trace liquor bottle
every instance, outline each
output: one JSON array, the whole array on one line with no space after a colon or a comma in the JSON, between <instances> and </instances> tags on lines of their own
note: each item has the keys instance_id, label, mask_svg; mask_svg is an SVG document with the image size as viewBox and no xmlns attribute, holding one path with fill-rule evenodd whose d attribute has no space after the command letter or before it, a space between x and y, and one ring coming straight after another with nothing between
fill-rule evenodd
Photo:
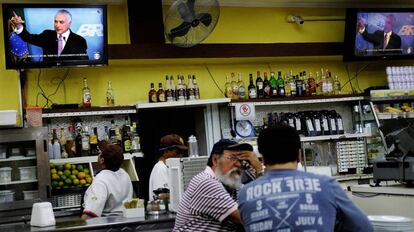
<instances>
[{"instance_id":1,"label":"liquor bottle","mask_svg":"<svg viewBox=\"0 0 414 232\"><path fill-rule=\"evenodd\" d=\"M271 89L269 81L267 76L267 72L264 72L263 90L264 92L264 98L270 98L271 96Z\"/></svg>"},{"instance_id":2,"label":"liquor bottle","mask_svg":"<svg viewBox=\"0 0 414 232\"><path fill-rule=\"evenodd\" d=\"M257 91L257 98L263 98L264 96L264 90L263 81L260 74L260 71L257 71L256 85Z\"/></svg>"},{"instance_id":3,"label":"liquor bottle","mask_svg":"<svg viewBox=\"0 0 414 232\"><path fill-rule=\"evenodd\" d=\"M248 88L248 97L249 99L253 99L257 98L257 94L256 87L253 82L253 78L252 74L249 74L249 83L250 81Z\"/></svg>"},{"instance_id":4,"label":"liquor bottle","mask_svg":"<svg viewBox=\"0 0 414 232\"><path fill-rule=\"evenodd\" d=\"M322 95L328 95L328 82L326 80L326 75L323 69L321 67L321 91Z\"/></svg>"},{"instance_id":5,"label":"liquor bottle","mask_svg":"<svg viewBox=\"0 0 414 232\"><path fill-rule=\"evenodd\" d=\"M319 72L316 72L316 80L315 78L316 84L316 95L323 95L322 86L323 86L322 84L322 80L319 74Z\"/></svg>"},{"instance_id":6,"label":"liquor bottle","mask_svg":"<svg viewBox=\"0 0 414 232\"><path fill-rule=\"evenodd\" d=\"M334 94L336 95L340 95L341 93L341 84L339 80L337 75L336 74L334 80L333 84Z\"/></svg>"},{"instance_id":7,"label":"liquor bottle","mask_svg":"<svg viewBox=\"0 0 414 232\"><path fill-rule=\"evenodd\" d=\"M124 124L122 128L122 132L123 131L127 130L130 131L130 125L129 118L130 117L126 116L124 118Z\"/></svg>"},{"instance_id":8,"label":"liquor bottle","mask_svg":"<svg viewBox=\"0 0 414 232\"><path fill-rule=\"evenodd\" d=\"M199 87L196 80L196 76L194 74L192 78L193 82L194 90L195 99L200 99L200 92Z\"/></svg>"},{"instance_id":9,"label":"liquor bottle","mask_svg":"<svg viewBox=\"0 0 414 232\"><path fill-rule=\"evenodd\" d=\"M82 156L89 156L90 154L90 150L89 137L89 133L88 128L86 125L83 129L82 134Z\"/></svg>"},{"instance_id":10,"label":"liquor bottle","mask_svg":"<svg viewBox=\"0 0 414 232\"><path fill-rule=\"evenodd\" d=\"M61 157L64 158L68 158L68 153L67 153L65 148L66 146L66 142L67 142L65 134L65 128L61 128L60 130L60 134L59 139L61 151Z\"/></svg>"},{"instance_id":11,"label":"liquor bottle","mask_svg":"<svg viewBox=\"0 0 414 232\"><path fill-rule=\"evenodd\" d=\"M188 78L187 95L187 100L195 100L195 90L192 77L190 75Z\"/></svg>"},{"instance_id":12,"label":"liquor bottle","mask_svg":"<svg viewBox=\"0 0 414 232\"><path fill-rule=\"evenodd\" d=\"M66 143L64 149L67 154L68 154L68 158L75 157L76 147L74 136L74 131L72 126L69 126L68 129L68 131L66 139Z\"/></svg>"},{"instance_id":13,"label":"liquor bottle","mask_svg":"<svg viewBox=\"0 0 414 232\"><path fill-rule=\"evenodd\" d=\"M315 96L316 94L316 82L312 75L311 71L309 74L309 77L307 81L308 83L308 95L311 96Z\"/></svg>"},{"instance_id":14,"label":"liquor bottle","mask_svg":"<svg viewBox=\"0 0 414 232\"><path fill-rule=\"evenodd\" d=\"M302 85L303 85L302 89L303 91L303 95L305 96L309 96L309 92L308 79L306 75L306 71L303 71L302 81L303 81Z\"/></svg>"},{"instance_id":15,"label":"liquor bottle","mask_svg":"<svg viewBox=\"0 0 414 232\"><path fill-rule=\"evenodd\" d=\"M172 74L170 77L170 86L173 98L173 101L176 101L177 100L177 96L176 87L174 82L174 78Z\"/></svg>"},{"instance_id":16,"label":"liquor bottle","mask_svg":"<svg viewBox=\"0 0 414 232\"><path fill-rule=\"evenodd\" d=\"M243 74L239 73L239 82L238 80L237 85L239 89L239 98L242 99L246 99L246 85L245 87L243 80L242 75Z\"/></svg>"},{"instance_id":17,"label":"liquor bottle","mask_svg":"<svg viewBox=\"0 0 414 232\"><path fill-rule=\"evenodd\" d=\"M326 71L327 75L326 79L327 87L327 95L332 95L334 94L333 85L333 80L331 74L331 72L327 70Z\"/></svg>"},{"instance_id":18,"label":"liquor bottle","mask_svg":"<svg viewBox=\"0 0 414 232\"><path fill-rule=\"evenodd\" d=\"M84 79L83 96L83 107L86 108L90 108L91 106L91 95L90 90L87 83L87 79L85 77Z\"/></svg>"},{"instance_id":19,"label":"liquor bottle","mask_svg":"<svg viewBox=\"0 0 414 232\"><path fill-rule=\"evenodd\" d=\"M78 157L82 156L82 128L80 127L76 127L76 132L75 143L76 157Z\"/></svg>"},{"instance_id":20,"label":"liquor bottle","mask_svg":"<svg viewBox=\"0 0 414 232\"><path fill-rule=\"evenodd\" d=\"M183 76L179 76L178 78L177 89L177 100L180 101L185 101L186 99L186 88L183 82Z\"/></svg>"},{"instance_id":21,"label":"liquor bottle","mask_svg":"<svg viewBox=\"0 0 414 232\"><path fill-rule=\"evenodd\" d=\"M123 149L124 153L130 153L131 151L131 137L129 136L130 130L130 128L128 127L124 130L123 131L122 139L123 145Z\"/></svg>"},{"instance_id":22,"label":"liquor bottle","mask_svg":"<svg viewBox=\"0 0 414 232\"><path fill-rule=\"evenodd\" d=\"M108 81L108 85L106 93L106 102L107 106L114 106L114 92L112 86L111 81Z\"/></svg>"},{"instance_id":23,"label":"liquor bottle","mask_svg":"<svg viewBox=\"0 0 414 232\"><path fill-rule=\"evenodd\" d=\"M108 127L109 126L104 126L104 133L101 138L97 138L101 141L105 141L110 142L110 141L109 137L110 139L109 132L110 134Z\"/></svg>"},{"instance_id":24,"label":"liquor bottle","mask_svg":"<svg viewBox=\"0 0 414 232\"><path fill-rule=\"evenodd\" d=\"M185 82L185 78L183 74L181 77L181 83L183 86L184 91L185 95L185 99L187 99L187 90L188 86ZM188 82L190 82L191 76L189 73L188 78Z\"/></svg>"},{"instance_id":25,"label":"liquor bottle","mask_svg":"<svg viewBox=\"0 0 414 232\"><path fill-rule=\"evenodd\" d=\"M225 91L225 97L229 98L233 98L233 93L231 83L230 83L228 75L226 75Z\"/></svg>"},{"instance_id":26,"label":"liquor bottle","mask_svg":"<svg viewBox=\"0 0 414 232\"><path fill-rule=\"evenodd\" d=\"M131 153L136 153L140 151L140 137L138 135L137 131L137 127L136 122L133 122L131 130Z\"/></svg>"},{"instance_id":27,"label":"liquor bottle","mask_svg":"<svg viewBox=\"0 0 414 232\"><path fill-rule=\"evenodd\" d=\"M122 137L120 127L117 125L115 125L115 137L114 135L115 144L117 144L122 147L123 147L122 144Z\"/></svg>"},{"instance_id":28,"label":"liquor bottle","mask_svg":"<svg viewBox=\"0 0 414 232\"><path fill-rule=\"evenodd\" d=\"M303 82L302 78L303 74L301 71L300 76L296 75L296 96L301 97L299 96L304 96L303 89Z\"/></svg>"},{"instance_id":29,"label":"liquor bottle","mask_svg":"<svg viewBox=\"0 0 414 232\"><path fill-rule=\"evenodd\" d=\"M290 97L292 96L291 93L292 88L291 90L290 80L290 76L289 73L286 73L284 81L285 84L286 82L285 87L285 95L286 97Z\"/></svg>"},{"instance_id":30,"label":"liquor bottle","mask_svg":"<svg viewBox=\"0 0 414 232\"><path fill-rule=\"evenodd\" d=\"M280 97L285 97L286 93L285 86L285 82L280 71L278 73L278 77L277 82L278 86L277 90L278 88L277 95Z\"/></svg>"},{"instance_id":31,"label":"liquor bottle","mask_svg":"<svg viewBox=\"0 0 414 232\"><path fill-rule=\"evenodd\" d=\"M152 103L158 102L157 101L157 96L156 92L154 88L154 83L151 83L150 86L150 90L148 94L149 98L149 102Z\"/></svg>"},{"instance_id":32,"label":"liquor bottle","mask_svg":"<svg viewBox=\"0 0 414 232\"><path fill-rule=\"evenodd\" d=\"M91 135L89 139L90 147L90 155L93 156L97 156L99 154L98 147L98 136L97 127L94 127L93 129L93 133Z\"/></svg>"},{"instance_id":33,"label":"liquor bottle","mask_svg":"<svg viewBox=\"0 0 414 232\"><path fill-rule=\"evenodd\" d=\"M278 93L277 95L278 89L278 84L276 78L274 76L274 72L271 72L270 75L270 80L269 80L271 96L273 98L277 97Z\"/></svg>"},{"instance_id":34,"label":"liquor bottle","mask_svg":"<svg viewBox=\"0 0 414 232\"><path fill-rule=\"evenodd\" d=\"M159 87L157 93L156 92L157 102L165 102L166 100L165 95L165 91L163 90L162 83L159 83Z\"/></svg>"},{"instance_id":35,"label":"liquor bottle","mask_svg":"<svg viewBox=\"0 0 414 232\"><path fill-rule=\"evenodd\" d=\"M171 88L171 84L169 78L168 74L167 76L166 74L165 90L165 94L166 100L167 102L171 102L174 101L173 93Z\"/></svg>"},{"instance_id":36,"label":"liquor bottle","mask_svg":"<svg viewBox=\"0 0 414 232\"><path fill-rule=\"evenodd\" d=\"M233 73L231 73L231 83L232 95L232 99L239 99L239 94L238 85L235 79L235 74Z\"/></svg>"},{"instance_id":37,"label":"liquor bottle","mask_svg":"<svg viewBox=\"0 0 414 232\"><path fill-rule=\"evenodd\" d=\"M292 71L290 71L290 77L291 75L290 81L291 93L291 97L293 97L297 95L296 88L296 82L295 77L292 73Z\"/></svg>"}]
</instances>

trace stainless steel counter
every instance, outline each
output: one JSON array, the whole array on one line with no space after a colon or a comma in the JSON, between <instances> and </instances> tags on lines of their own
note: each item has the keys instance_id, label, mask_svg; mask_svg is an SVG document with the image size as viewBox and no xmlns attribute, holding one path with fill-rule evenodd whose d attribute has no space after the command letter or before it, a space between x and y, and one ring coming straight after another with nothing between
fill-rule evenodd
<instances>
[{"instance_id":1,"label":"stainless steel counter","mask_svg":"<svg viewBox=\"0 0 414 232\"><path fill-rule=\"evenodd\" d=\"M99 217L86 220L76 219L58 218L55 226L45 227L33 227L28 224L22 224L4 225L0 226L0 231L14 232L45 231L94 231L98 232L105 231L109 231L113 232L120 231L124 232L129 231L154 231L158 232L167 231L171 231L174 225L175 218L175 214L164 214L162 215L148 215L144 218L125 218L121 216L117 217Z\"/></svg>"}]
</instances>

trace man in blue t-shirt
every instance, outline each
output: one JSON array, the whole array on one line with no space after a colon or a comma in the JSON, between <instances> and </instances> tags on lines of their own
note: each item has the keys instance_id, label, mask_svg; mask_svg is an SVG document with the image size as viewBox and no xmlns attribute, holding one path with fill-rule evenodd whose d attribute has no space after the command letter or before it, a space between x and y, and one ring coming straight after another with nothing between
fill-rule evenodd
<instances>
[{"instance_id":1,"label":"man in blue t-shirt","mask_svg":"<svg viewBox=\"0 0 414 232\"><path fill-rule=\"evenodd\" d=\"M318 175L296 170L300 159L300 139L294 128L287 125L281 124L263 131L258 138L258 148L263 157L267 172L264 176L244 186L239 192L239 207L245 231L277 231L281 232L294 231L320 232L325 231L361 231L368 232L373 231L372 225L364 213L355 205L351 201L335 180L327 176Z\"/></svg>"}]
</instances>

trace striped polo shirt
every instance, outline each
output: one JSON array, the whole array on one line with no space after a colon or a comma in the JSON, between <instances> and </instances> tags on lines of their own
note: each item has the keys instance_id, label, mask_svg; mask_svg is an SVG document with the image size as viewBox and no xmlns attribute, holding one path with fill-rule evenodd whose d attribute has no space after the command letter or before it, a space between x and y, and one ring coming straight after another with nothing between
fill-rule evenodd
<instances>
[{"instance_id":1,"label":"striped polo shirt","mask_svg":"<svg viewBox=\"0 0 414 232\"><path fill-rule=\"evenodd\" d=\"M235 225L227 217L233 212L237 210L238 204L230 195L216 176L211 168L207 166L205 170L192 178L184 195L181 199L176 217L174 231L235 231L236 229Z\"/></svg>"}]
</instances>

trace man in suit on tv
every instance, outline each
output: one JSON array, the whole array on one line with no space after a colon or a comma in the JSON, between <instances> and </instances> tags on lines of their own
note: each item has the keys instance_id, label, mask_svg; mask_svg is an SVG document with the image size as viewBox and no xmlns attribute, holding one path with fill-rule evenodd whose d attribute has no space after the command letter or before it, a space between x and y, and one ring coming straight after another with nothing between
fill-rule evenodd
<instances>
[{"instance_id":1,"label":"man in suit on tv","mask_svg":"<svg viewBox=\"0 0 414 232\"><path fill-rule=\"evenodd\" d=\"M86 40L81 36L71 31L70 28L72 20L72 16L69 11L62 9L55 14L54 21L54 30L45 30L39 34L32 34L25 29L21 17L14 13L12 20L15 25L15 32L26 42L41 47L43 51L43 61L77 60L88 60Z\"/></svg>"},{"instance_id":2,"label":"man in suit on tv","mask_svg":"<svg viewBox=\"0 0 414 232\"><path fill-rule=\"evenodd\" d=\"M359 18L357 24L359 33L361 33L362 37L367 41L373 44L376 53L388 53L386 54L393 53L398 54L402 53L401 44L401 37L392 31L394 25L396 21L395 15L389 14L391 15L387 15L384 24L384 30L377 30L373 33L369 33L366 29L367 25L365 18Z\"/></svg>"}]
</instances>

